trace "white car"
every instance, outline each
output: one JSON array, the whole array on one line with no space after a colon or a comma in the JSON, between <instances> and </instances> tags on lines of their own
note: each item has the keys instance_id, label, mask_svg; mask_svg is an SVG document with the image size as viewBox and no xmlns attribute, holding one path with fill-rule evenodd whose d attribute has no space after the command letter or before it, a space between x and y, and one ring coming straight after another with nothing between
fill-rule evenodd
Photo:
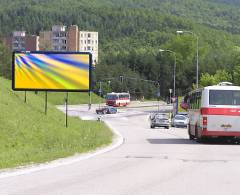
<instances>
[{"instance_id":1,"label":"white car","mask_svg":"<svg viewBox=\"0 0 240 195\"><path fill-rule=\"evenodd\" d=\"M175 115L175 116L172 120L172 126L175 127L187 127L188 123L189 123L189 119L188 117L183 115L178 115L179 114Z\"/></svg>"}]
</instances>

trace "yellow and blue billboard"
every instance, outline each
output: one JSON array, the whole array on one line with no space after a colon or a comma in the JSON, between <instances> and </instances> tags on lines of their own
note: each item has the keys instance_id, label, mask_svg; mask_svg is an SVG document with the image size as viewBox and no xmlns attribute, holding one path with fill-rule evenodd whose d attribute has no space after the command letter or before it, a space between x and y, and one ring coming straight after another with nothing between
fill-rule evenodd
<instances>
[{"instance_id":1,"label":"yellow and blue billboard","mask_svg":"<svg viewBox=\"0 0 240 195\"><path fill-rule=\"evenodd\" d=\"M13 52L13 73L12 86L13 90L34 90L57 91L89 91L91 88L91 74L92 58L90 53L74 52Z\"/></svg>"}]
</instances>

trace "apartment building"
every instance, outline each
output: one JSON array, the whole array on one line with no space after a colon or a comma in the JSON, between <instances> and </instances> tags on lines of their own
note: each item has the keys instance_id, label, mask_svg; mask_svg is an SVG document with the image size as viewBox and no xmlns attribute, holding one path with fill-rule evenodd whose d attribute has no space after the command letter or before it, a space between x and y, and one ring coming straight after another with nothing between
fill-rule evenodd
<instances>
[{"instance_id":1,"label":"apartment building","mask_svg":"<svg viewBox=\"0 0 240 195\"><path fill-rule=\"evenodd\" d=\"M14 31L12 35L12 36L6 38L6 44L9 48L10 50L15 51L38 51L39 49L39 37L35 35L26 35L26 32L24 31Z\"/></svg>"},{"instance_id":2,"label":"apartment building","mask_svg":"<svg viewBox=\"0 0 240 195\"><path fill-rule=\"evenodd\" d=\"M25 49L28 51L39 51L39 36L31 35L27 35L26 38L26 45Z\"/></svg>"},{"instance_id":3,"label":"apartment building","mask_svg":"<svg viewBox=\"0 0 240 195\"><path fill-rule=\"evenodd\" d=\"M94 66L98 61L98 32L83 31L79 31L79 51L84 52L91 52L92 54L93 62Z\"/></svg>"},{"instance_id":4,"label":"apartment building","mask_svg":"<svg viewBox=\"0 0 240 195\"><path fill-rule=\"evenodd\" d=\"M19 51L39 51L37 50L46 51L71 51L88 52L92 53L92 61L94 65L98 63L98 32L84 31L80 31L77 25L72 25L67 28L66 26L62 25L53 25L51 31L43 31L39 32L39 36L31 35L26 35L26 31L17 31L13 32L12 36L5 38L5 43L10 47L9 49L14 51L18 50Z\"/></svg>"},{"instance_id":5,"label":"apartment building","mask_svg":"<svg viewBox=\"0 0 240 195\"><path fill-rule=\"evenodd\" d=\"M72 25L68 28L67 39L67 50L70 51L79 51L79 33L78 26L76 25Z\"/></svg>"},{"instance_id":6,"label":"apartment building","mask_svg":"<svg viewBox=\"0 0 240 195\"><path fill-rule=\"evenodd\" d=\"M24 31L14 31L12 37L12 50L15 51L25 51L26 49L26 32Z\"/></svg>"},{"instance_id":7,"label":"apartment building","mask_svg":"<svg viewBox=\"0 0 240 195\"><path fill-rule=\"evenodd\" d=\"M93 63L94 66L98 61L98 32L83 31L79 31L79 29L77 25L73 25L69 27L67 33L67 50L69 51L73 51L88 52L92 53Z\"/></svg>"},{"instance_id":8,"label":"apartment building","mask_svg":"<svg viewBox=\"0 0 240 195\"><path fill-rule=\"evenodd\" d=\"M39 50L44 51L51 51L52 49L52 31L41 31L39 34Z\"/></svg>"},{"instance_id":9,"label":"apartment building","mask_svg":"<svg viewBox=\"0 0 240 195\"><path fill-rule=\"evenodd\" d=\"M52 47L54 51L67 51L67 27L63 25L55 25L53 26L52 27Z\"/></svg>"}]
</instances>

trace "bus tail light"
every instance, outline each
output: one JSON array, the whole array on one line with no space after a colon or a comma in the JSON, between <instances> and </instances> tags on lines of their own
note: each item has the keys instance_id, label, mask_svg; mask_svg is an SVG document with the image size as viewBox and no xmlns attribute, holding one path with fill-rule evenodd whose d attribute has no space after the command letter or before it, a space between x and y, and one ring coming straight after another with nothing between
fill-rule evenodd
<instances>
[{"instance_id":1,"label":"bus tail light","mask_svg":"<svg viewBox=\"0 0 240 195\"><path fill-rule=\"evenodd\" d=\"M207 117L203 117L203 130L207 130L207 124L208 122Z\"/></svg>"}]
</instances>

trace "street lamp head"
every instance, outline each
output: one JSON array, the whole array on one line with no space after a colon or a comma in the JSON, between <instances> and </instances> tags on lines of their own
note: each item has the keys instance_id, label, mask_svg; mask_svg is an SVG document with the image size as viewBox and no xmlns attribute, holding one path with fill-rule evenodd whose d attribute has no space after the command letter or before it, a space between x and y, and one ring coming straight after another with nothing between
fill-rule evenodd
<instances>
[{"instance_id":1,"label":"street lamp head","mask_svg":"<svg viewBox=\"0 0 240 195\"><path fill-rule=\"evenodd\" d=\"M160 49L159 48L159 52L164 52L166 50Z\"/></svg>"},{"instance_id":2,"label":"street lamp head","mask_svg":"<svg viewBox=\"0 0 240 195\"><path fill-rule=\"evenodd\" d=\"M185 31L179 30L175 32L178 34L183 34L184 32Z\"/></svg>"}]
</instances>

